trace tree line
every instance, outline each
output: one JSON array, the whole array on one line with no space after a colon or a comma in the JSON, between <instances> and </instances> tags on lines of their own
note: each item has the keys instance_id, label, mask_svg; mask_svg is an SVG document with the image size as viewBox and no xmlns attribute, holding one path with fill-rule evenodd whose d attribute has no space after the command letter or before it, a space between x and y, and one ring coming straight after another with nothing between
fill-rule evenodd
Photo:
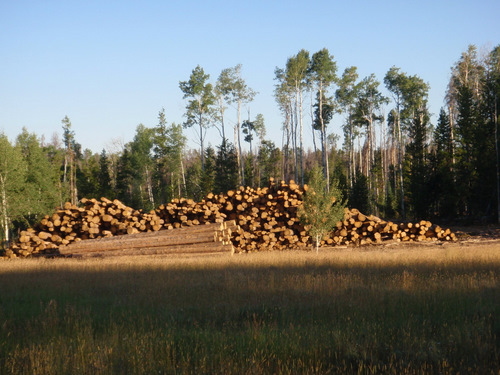
<instances>
[{"instance_id":1,"label":"tree line","mask_svg":"<svg viewBox=\"0 0 500 375\"><path fill-rule=\"evenodd\" d=\"M282 115L282 144L266 139L266 125L263 115L250 116L249 105L258 93L249 87L242 76L242 65L224 69L213 84L201 66L197 66L186 81L178 82L186 103L185 120L183 124L169 123L164 110L159 111L157 124L151 128L139 123L133 139L116 152L93 153L78 143L69 116L62 119L62 139L55 135L50 141L24 129L13 142L0 133L0 218L1 238L5 242L18 230L28 227L66 201L76 203L83 197L114 197L135 208L150 210L175 198L184 197L199 200L209 192L224 192L242 185L256 187L267 186L270 178L306 184L315 165L321 168L329 189L333 184L348 200L348 205L364 212L401 220L427 218L497 221L500 210L498 120L500 89L500 45L483 55L471 44L452 67L448 90L436 124L431 124L428 103L429 84L419 77L392 66L382 79L388 96L383 95L382 83L373 74L360 79L356 66L348 67L340 74L333 56L325 49L313 53L303 50L287 59L284 67L275 69L275 101ZM329 126L334 116L342 117L343 143L339 146L340 137L330 131ZM200 149L188 149L185 128L194 128ZM221 142L217 145L205 144L207 131L217 131ZM312 145L305 147L304 131L313 133Z\"/></svg>"}]
</instances>

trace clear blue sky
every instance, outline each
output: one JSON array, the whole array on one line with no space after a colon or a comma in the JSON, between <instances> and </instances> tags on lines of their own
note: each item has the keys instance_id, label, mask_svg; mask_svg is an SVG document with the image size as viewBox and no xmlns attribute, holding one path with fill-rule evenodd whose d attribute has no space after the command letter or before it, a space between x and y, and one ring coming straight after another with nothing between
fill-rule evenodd
<instances>
[{"instance_id":1,"label":"clear blue sky","mask_svg":"<svg viewBox=\"0 0 500 375\"><path fill-rule=\"evenodd\" d=\"M156 126L158 113L164 107L168 122L182 123L185 104L178 82L188 79L193 68L199 65L216 80L222 69L241 63L243 77L251 88L260 93L250 105L252 117L259 113L264 114L268 137L281 146L281 117L273 96L275 67L284 67L287 59L303 48L313 53L325 47L334 55L340 74L348 66L357 66L361 78L374 73L380 82L389 68L394 65L410 75L417 75L430 84L429 109L436 115L442 105L451 67L470 43L489 50L500 43L500 0L364 1L306 1L167 1L105 1L0 0L0 130L14 140L24 127L49 140L54 133L62 134L62 118L67 115L71 119L77 142L95 152L109 147L114 139L126 143L132 140L139 122L149 127ZM185 130L190 147L197 148L194 131ZM332 131L339 133L342 116L335 116ZM212 129L208 137L218 144L217 132Z\"/></svg>"}]
</instances>

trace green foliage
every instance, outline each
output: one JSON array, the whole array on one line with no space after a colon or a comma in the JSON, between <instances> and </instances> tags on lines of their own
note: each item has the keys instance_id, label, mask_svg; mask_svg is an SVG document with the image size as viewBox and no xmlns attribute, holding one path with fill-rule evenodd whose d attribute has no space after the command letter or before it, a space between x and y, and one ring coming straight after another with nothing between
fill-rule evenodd
<instances>
[{"instance_id":1,"label":"green foliage","mask_svg":"<svg viewBox=\"0 0 500 375\"><path fill-rule=\"evenodd\" d=\"M186 143L186 137L183 135L182 126L174 123L168 125L165 117L164 108L159 114L159 124L154 128L153 141L153 157L155 164L155 181L154 185L157 204L161 204L169 202L172 198L178 198L185 196L185 192L182 157Z\"/></svg>"},{"instance_id":2,"label":"green foliage","mask_svg":"<svg viewBox=\"0 0 500 375\"><path fill-rule=\"evenodd\" d=\"M20 148L12 145L5 134L0 133L0 224L2 244L10 240L10 232L13 220L21 219L30 207L25 205L25 200L26 162L23 158Z\"/></svg>"},{"instance_id":3,"label":"green foliage","mask_svg":"<svg viewBox=\"0 0 500 375\"><path fill-rule=\"evenodd\" d=\"M214 149L210 146L205 149L205 169L201 172L200 185L201 192L201 196L204 196L211 192L215 192L216 180L216 157Z\"/></svg>"},{"instance_id":4,"label":"green foliage","mask_svg":"<svg viewBox=\"0 0 500 375\"><path fill-rule=\"evenodd\" d=\"M137 207L133 205L134 201L133 196L133 191L135 176L135 172L132 161L132 156L130 151L128 147L125 147L120 156L118 160L117 172L116 181L115 191L118 199L128 206Z\"/></svg>"},{"instance_id":5,"label":"green foliage","mask_svg":"<svg viewBox=\"0 0 500 375\"><path fill-rule=\"evenodd\" d=\"M106 152L103 148L99 160L99 165L98 182L100 197L107 197L108 199L113 198L114 192L113 194L112 182L110 172L110 167L108 157Z\"/></svg>"},{"instance_id":6,"label":"green foliage","mask_svg":"<svg viewBox=\"0 0 500 375\"><path fill-rule=\"evenodd\" d=\"M29 134L24 128L22 132L17 138L16 146L20 149L26 164L26 168L25 181L23 186L24 192L24 205L29 210L22 216L26 226L29 226L40 220L42 216L52 211L58 204L60 194L60 190L56 188L58 184L58 176L57 171L50 162L46 152L42 147L39 139L34 133Z\"/></svg>"},{"instance_id":7,"label":"green foliage","mask_svg":"<svg viewBox=\"0 0 500 375\"><path fill-rule=\"evenodd\" d=\"M343 220L345 203L341 192L336 185L332 185L328 191L326 182L323 175L321 168L316 167L311 170L308 182L308 187L303 198L303 204L299 209L299 217L301 221L308 229L308 232L314 239L318 248L320 241L324 235L333 230L338 221Z\"/></svg>"},{"instance_id":8,"label":"green foliage","mask_svg":"<svg viewBox=\"0 0 500 375\"><path fill-rule=\"evenodd\" d=\"M358 171L354 182L349 195L349 202L350 206L357 209L362 212L367 214L371 213L370 206L369 191L368 178L363 174Z\"/></svg>"},{"instance_id":9,"label":"green foliage","mask_svg":"<svg viewBox=\"0 0 500 375\"><path fill-rule=\"evenodd\" d=\"M204 144L206 129L211 125L211 121L215 111L214 106L216 98L214 94L212 84L208 82L210 75L205 73L203 69L198 65L192 72L188 81L183 81L179 82L179 86L184 95L183 96L184 99L189 99L186 106L186 113L185 115L187 119L183 126L187 128L197 124L198 127L198 135L200 143L201 167L204 168Z\"/></svg>"},{"instance_id":10,"label":"green foliage","mask_svg":"<svg viewBox=\"0 0 500 375\"><path fill-rule=\"evenodd\" d=\"M261 144L258 155L259 172L259 176L258 180L261 181L257 184L261 187L267 186L271 177L278 181L282 179L281 173L282 157L282 153L280 149L275 146L274 142L268 140L264 140Z\"/></svg>"},{"instance_id":11,"label":"green foliage","mask_svg":"<svg viewBox=\"0 0 500 375\"><path fill-rule=\"evenodd\" d=\"M76 175L78 192L81 197L99 197L105 196L110 198L110 195L101 195L100 183L99 179L100 173L100 157L98 154L94 154L89 150L85 150L80 161L80 166L77 170Z\"/></svg>"},{"instance_id":12,"label":"green foliage","mask_svg":"<svg viewBox=\"0 0 500 375\"><path fill-rule=\"evenodd\" d=\"M217 193L226 192L229 190L234 189L238 187L238 165L237 161L236 150L233 144L225 140L217 148L217 155L215 165L215 184L214 188Z\"/></svg>"},{"instance_id":13,"label":"green foliage","mask_svg":"<svg viewBox=\"0 0 500 375\"><path fill-rule=\"evenodd\" d=\"M406 151L406 156L408 164L408 173L406 174L408 190L409 204L410 208L413 213L413 217L417 219L425 219L429 214L430 198L427 190L429 185L428 182L429 178L428 157L428 146L427 142L429 129L429 116L426 108L424 108L421 113L417 114L414 118L412 125L409 132L411 141L407 146Z\"/></svg>"}]
</instances>

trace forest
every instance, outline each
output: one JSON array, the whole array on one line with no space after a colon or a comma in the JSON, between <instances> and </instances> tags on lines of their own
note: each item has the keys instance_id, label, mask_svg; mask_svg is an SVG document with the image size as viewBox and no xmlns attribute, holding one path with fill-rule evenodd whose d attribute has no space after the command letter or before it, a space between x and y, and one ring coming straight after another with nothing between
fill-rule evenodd
<instances>
[{"instance_id":1,"label":"forest","mask_svg":"<svg viewBox=\"0 0 500 375\"><path fill-rule=\"evenodd\" d=\"M436 124L432 124L428 106L429 85L420 77L392 66L380 82L374 74L360 78L354 65L339 73L335 59L326 48L311 54L304 49L288 59L284 67L275 69L275 99L282 116L281 131L281 143L266 138L266 124L263 114L243 120L245 108L258 94L244 82L240 65L224 69L213 84L201 66L196 66L186 81L179 81L179 89L186 103L184 124L169 123L163 109L158 112L158 123L151 128L139 123L134 138L118 151L95 153L79 144L68 115L61 120L62 139L56 134L49 140L25 129L12 141L0 132L0 239L4 246L20 232L68 201L76 205L81 198L104 197L119 200L131 207L148 211L175 198L184 197L200 201L208 192L220 193L242 186L267 187L270 178L306 184L315 165L321 167L328 186L334 186L341 190L349 205L365 213L402 221L428 219L464 224L498 222L500 209L500 193L498 128L500 96L500 45L481 55L475 45L469 45L452 67L447 91ZM343 118L343 139L329 128L333 115ZM184 130L194 128L199 148L188 148ZM220 142L215 148L206 142L207 132L217 132ZM306 130L314 135L312 145L303 144Z\"/></svg>"}]
</instances>

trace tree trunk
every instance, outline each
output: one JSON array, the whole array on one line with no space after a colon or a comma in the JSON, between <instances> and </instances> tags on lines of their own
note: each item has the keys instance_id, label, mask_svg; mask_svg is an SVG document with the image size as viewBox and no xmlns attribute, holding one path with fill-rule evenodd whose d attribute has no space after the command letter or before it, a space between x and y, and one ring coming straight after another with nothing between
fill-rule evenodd
<instances>
[{"instance_id":1,"label":"tree trunk","mask_svg":"<svg viewBox=\"0 0 500 375\"><path fill-rule=\"evenodd\" d=\"M400 189L401 209L403 221L406 217L404 198L404 187L403 168L402 163L403 165L403 152L402 135L400 123L399 112L398 110L398 117L397 121L398 133L399 153L398 160L398 166L400 178Z\"/></svg>"},{"instance_id":2,"label":"tree trunk","mask_svg":"<svg viewBox=\"0 0 500 375\"><path fill-rule=\"evenodd\" d=\"M497 189L497 221L500 225L500 167L499 162L500 164L499 156L498 123L497 102L497 98L495 94L494 122L495 124L495 138L496 160L496 167Z\"/></svg>"},{"instance_id":3,"label":"tree trunk","mask_svg":"<svg viewBox=\"0 0 500 375\"><path fill-rule=\"evenodd\" d=\"M8 214L8 205L6 191L6 182L3 176L1 174L0 177L1 200L1 216L0 220L3 231L3 237L4 245L7 245L9 241L9 232L10 220Z\"/></svg>"},{"instance_id":4,"label":"tree trunk","mask_svg":"<svg viewBox=\"0 0 500 375\"><path fill-rule=\"evenodd\" d=\"M238 103L238 110L237 127L238 155L238 164L240 168L241 180L241 186L245 186L244 166L243 159L241 143L241 128L240 130L241 124L241 100L239 100Z\"/></svg>"},{"instance_id":5,"label":"tree trunk","mask_svg":"<svg viewBox=\"0 0 500 375\"><path fill-rule=\"evenodd\" d=\"M300 102L299 103L299 113L300 119L299 117L300 125L300 167L301 173L300 171L301 184L303 187L304 183L304 170L303 149L303 95L301 90L299 93Z\"/></svg>"}]
</instances>

